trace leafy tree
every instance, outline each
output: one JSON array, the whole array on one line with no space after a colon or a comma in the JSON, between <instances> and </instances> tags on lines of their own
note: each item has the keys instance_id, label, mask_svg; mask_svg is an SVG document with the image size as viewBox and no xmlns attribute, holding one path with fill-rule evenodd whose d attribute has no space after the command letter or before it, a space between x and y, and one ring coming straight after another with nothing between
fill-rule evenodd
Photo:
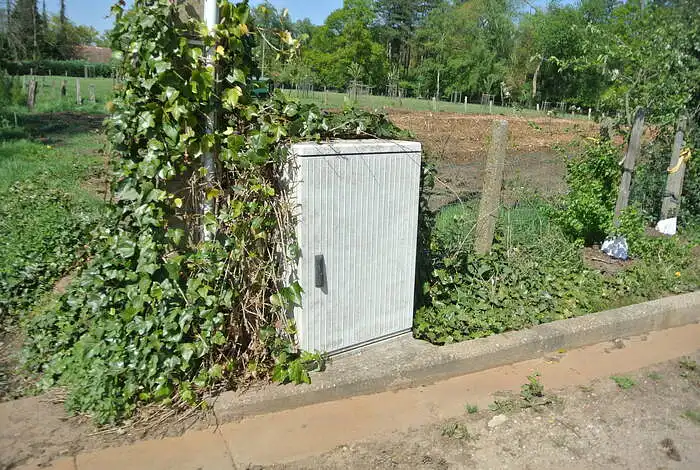
<instances>
[{"instance_id":1,"label":"leafy tree","mask_svg":"<svg viewBox=\"0 0 700 470\"><path fill-rule=\"evenodd\" d=\"M400 64L406 70L411 64L416 31L428 14L440 4L446 4L441 0L377 0L375 6L379 23L382 25L381 36L387 47L387 55L392 62Z\"/></svg>"},{"instance_id":2,"label":"leafy tree","mask_svg":"<svg viewBox=\"0 0 700 470\"><path fill-rule=\"evenodd\" d=\"M616 7L612 12L609 21L600 24L590 23L578 31L585 33L582 54L560 64L577 74L595 72L602 80L602 105L611 111L624 110L626 121L630 122L634 110L638 105L646 108L652 120L669 124L674 123L680 112L690 112L692 118L698 112L700 88L700 19L697 13L697 3L693 0L657 0L645 7L637 0Z\"/></svg>"},{"instance_id":3,"label":"leafy tree","mask_svg":"<svg viewBox=\"0 0 700 470\"><path fill-rule=\"evenodd\" d=\"M456 6L446 4L434 9L425 20L424 25L417 33L416 43L421 45L419 53L423 59L417 67L419 79L425 88L437 91L437 76L439 70L442 84L441 89L447 91L458 91L469 94L496 91L496 85L503 80L514 38L515 27L513 21L515 13L514 4L503 0L476 0Z\"/></svg>"},{"instance_id":4,"label":"leafy tree","mask_svg":"<svg viewBox=\"0 0 700 470\"><path fill-rule=\"evenodd\" d=\"M596 74L589 71L573 71L560 66L561 61L570 59L582 53L584 45L584 27L605 13L598 8L593 8L587 13L581 8L570 6L561 7L553 4L547 11L538 11L524 18L520 28L520 37L516 53L519 69L527 74L531 85L525 95L532 101L570 101L589 106L596 106L601 91L602 79Z\"/></svg>"},{"instance_id":5,"label":"leafy tree","mask_svg":"<svg viewBox=\"0 0 700 470\"><path fill-rule=\"evenodd\" d=\"M94 28L90 26L78 25L67 19L62 22L59 15L51 15L48 22L45 37L45 47L46 55L50 57L65 60L75 58L74 51L75 47L79 45L96 45L101 39L100 33Z\"/></svg>"},{"instance_id":6,"label":"leafy tree","mask_svg":"<svg viewBox=\"0 0 700 470\"><path fill-rule=\"evenodd\" d=\"M305 55L305 59L313 71L319 84L337 88L344 88L350 80L349 67L352 63L357 63L363 70L361 80L374 86L381 86L385 79L388 66L383 47L377 40L377 32L374 26L376 19L371 0L345 0L343 8L336 10L330 14L324 25L316 30Z\"/></svg>"},{"instance_id":7,"label":"leafy tree","mask_svg":"<svg viewBox=\"0 0 700 470\"><path fill-rule=\"evenodd\" d=\"M39 13L36 0L17 0L9 16L9 36L15 59L39 59L44 45L44 33L45 25L41 16Z\"/></svg>"}]
</instances>

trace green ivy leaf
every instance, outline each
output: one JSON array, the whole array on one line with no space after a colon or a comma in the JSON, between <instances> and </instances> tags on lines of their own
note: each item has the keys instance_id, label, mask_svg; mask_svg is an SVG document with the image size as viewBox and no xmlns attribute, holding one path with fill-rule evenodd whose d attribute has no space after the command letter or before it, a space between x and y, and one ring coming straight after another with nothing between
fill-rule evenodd
<instances>
[{"instance_id":1,"label":"green ivy leaf","mask_svg":"<svg viewBox=\"0 0 700 470\"><path fill-rule=\"evenodd\" d=\"M238 104L239 100L243 93L239 86L234 87L225 89L223 95L223 99L224 107L230 110L235 108Z\"/></svg>"}]
</instances>

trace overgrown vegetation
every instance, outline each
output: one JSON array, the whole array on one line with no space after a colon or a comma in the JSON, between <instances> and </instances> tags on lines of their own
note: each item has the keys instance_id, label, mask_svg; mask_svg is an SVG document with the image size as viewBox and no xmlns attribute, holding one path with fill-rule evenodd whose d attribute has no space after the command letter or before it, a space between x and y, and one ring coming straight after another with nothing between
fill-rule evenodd
<instances>
[{"instance_id":1,"label":"overgrown vegetation","mask_svg":"<svg viewBox=\"0 0 700 470\"><path fill-rule=\"evenodd\" d=\"M282 260L296 252L291 216L279 179L286 161L286 145L292 140L339 136L396 136L400 132L381 116L349 110L337 116L324 116L315 106L298 104L278 94L265 101L253 99L251 81L258 72L250 51L262 33L251 21L247 4L220 3L221 22L211 32L194 20L182 22L177 4L167 0L137 1L129 12L115 5L116 25L112 34L113 44L121 49L120 70L124 85L115 96L108 131L116 159L113 215L91 243L95 253L57 306L29 320L28 364L42 375L42 387L58 385L68 388L67 408L92 414L101 423L119 420L144 402L195 403L205 394L255 378L308 383L308 368L324 366L321 355L299 351L294 342L294 326L286 319L289 306L299 303L301 289L295 281L282 282ZM220 130L206 130L207 116L218 107ZM205 55L208 48L216 50L215 65L208 64ZM205 154L216 152L216 167L207 166ZM203 44L190 42L189 37L199 38Z\"/></svg>"},{"instance_id":2,"label":"overgrown vegetation","mask_svg":"<svg viewBox=\"0 0 700 470\"><path fill-rule=\"evenodd\" d=\"M620 172L618 165L620 150L609 142L590 142L581 155L569 159L567 178L571 189L562 200L552 204L534 194L522 194L512 206L502 207L492 252L483 256L474 255L472 247L476 216L475 204L470 202L445 208L439 213L431 237L432 273L422 285L426 300L415 315L414 332L416 336L437 344L450 343L527 327L674 293L697 289L700 281L700 267L692 254L693 243L678 238L652 237L645 233L646 221L641 212L632 206L623 215L619 227L613 227L612 218ZM613 275L607 275L584 266L582 245L602 242L606 234L624 234L636 260L632 266Z\"/></svg>"},{"instance_id":3,"label":"overgrown vegetation","mask_svg":"<svg viewBox=\"0 0 700 470\"><path fill-rule=\"evenodd\" d=\"M51 290L55 282L70 270L86 252L84 246L89 238L89 232L101 217L101 202L98 195L80 187L81 181L100 169L100 162L94 157L75 152L79 146L95 149L94 138L87 137L80 139L71 139L66 147L56 149L37 143L22 141L0 144L0 257L3 261L0 267L0 323L17 322L16 312L30 307L42 293Z\"/></svg>"},{"instance_id":4,"label":"overgrown vegetation","mask_svg":"<svg viewBox=\"0 0 700 470\"><path fill-rule=\"evenodd\" d=\"M3 108L13 105L19 104L23 102L26 103L26 94L23 89L19 79L8 74L4 69L0 68L0 106ZM0 128L6 128L14 124L5 116L0 116Z\"/></svg>"},{"instance_id":5,"label":"overgrown vegetation","mask_svg":"<svg viewBox=\"0 0 700 470\"><path fill-rule=\"evenodd\" d=\"M618 163L620 153L618 148L608 141L601 141L588 146L582 154L571 157L567 161L566 181L569 189L562 203L562 210L552 210L552 215L567 236L572 239L589 245L602 242L608 234L610 228L621 175Z\"/></svg>"}]
</instances>

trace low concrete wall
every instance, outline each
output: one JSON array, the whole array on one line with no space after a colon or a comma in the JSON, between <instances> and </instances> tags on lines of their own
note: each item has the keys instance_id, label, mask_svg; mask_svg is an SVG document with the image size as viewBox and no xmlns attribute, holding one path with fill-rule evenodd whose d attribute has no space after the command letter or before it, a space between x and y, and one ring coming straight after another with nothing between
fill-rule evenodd
<instances>
[{"instance_id":1,"label":"low concrete wall","mask_svg":"<svg viewBox=\"0 0 700 470\"><path fill-rule=\"evenodd\" d=\"M439 347L414 339L408 335L383 342L333 359L325 372L312 375L312 385L269 385L240 392L227 392L216 398L213 404L215 413L219 422L226 422L253 415L278 411L316 403L389 390L412 387L520 361L536 358L559 349L570 349L639 334L700 322L700 291L540 325L526 330L516 331Z\"/></svg>"}]
</instances>

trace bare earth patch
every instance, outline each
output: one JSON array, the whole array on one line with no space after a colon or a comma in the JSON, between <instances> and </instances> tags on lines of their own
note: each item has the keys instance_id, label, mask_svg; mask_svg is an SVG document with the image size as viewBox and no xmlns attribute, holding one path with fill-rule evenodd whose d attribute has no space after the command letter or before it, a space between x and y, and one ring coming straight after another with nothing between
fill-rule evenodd
<instances>
[{"instance_id":1,"label":"bare earth patch","mask_svg":"<svg viewBox=\"0 0 700 470\"><path fill-rule=\"evenodd\" d=\"M484 164L490 138L492 121L496 119L506 119L509 123L509 144L504 175L506 191L503 198L508 198L508 190L517 190L523 187L536 189L543 195L559 194L565 191L564 175L566 170L564 158L554 148L567 145L578 139L597 135L597 124L587 121L540 117L536 118L490 115L467 115L443 113L390 111L389 117L393 123L414 133L417 139L423 144L427 157L437 164L438 178L431 206L437 207L462 199L472 198L481 192Z\"/></svg>"},{"instance_id":2,"label":"bare earth patch","mask_svg":"<svg viewBox=\"0 0 700 470\"><path fill-rule=\"evenodd\" d=\"M557 469L631 468L650 469L700 469L700 412L699 350L688 362L676 360L627 374L636 384L623 391L611 378L599 379L586 386L545 392L556 398L551 405L516 409L512 412L481 410L475 413L464 412L462 417L354 444L341 446L326 454L293 463L271 467L280 470L317 469L368 469L373 468L414 469Z\"/></svg>"}]
</instances>

